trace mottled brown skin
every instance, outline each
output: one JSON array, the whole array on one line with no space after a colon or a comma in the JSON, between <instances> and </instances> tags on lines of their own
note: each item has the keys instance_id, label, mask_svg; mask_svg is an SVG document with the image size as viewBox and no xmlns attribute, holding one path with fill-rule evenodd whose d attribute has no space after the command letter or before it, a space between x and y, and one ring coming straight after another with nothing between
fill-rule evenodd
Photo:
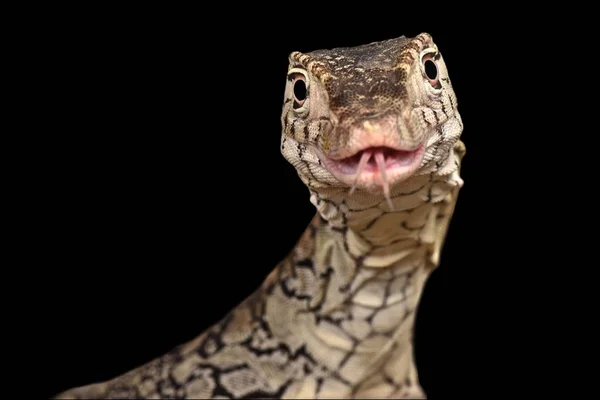
<instances>
[{"instance_id":1,"label":"mottled brown skin","mask_svg":"<svg viewBox=\"0 0 600 400\"><path fill-rule=\"evenodd\" d=\"M292 53L283 109L281 148L283 156L296 167L318 212L289 255L273 270L258 290L202 335L157 359L113 380L65 391L56 398L345 398L423 398L413 357L412 338L415 313L425 281L436 266L462 181L458 173L465 148L459 139L463 126L456 108L456 100L443 60L429 35L423 34L411 39L402 38L345 49L321 50L306 54ZM381 192L381 177L363 178L351 195L345 178L337 179L326 165L381 142L408 149L421 143L425 148L419 167L409 174L390 178L390 207ZM424 55L436 60L440 80L433 85L425 76L422 65ZM300 107L293 98L294 80L300 77L308 82L307 98Z\"/></svg>"}]
</instances>

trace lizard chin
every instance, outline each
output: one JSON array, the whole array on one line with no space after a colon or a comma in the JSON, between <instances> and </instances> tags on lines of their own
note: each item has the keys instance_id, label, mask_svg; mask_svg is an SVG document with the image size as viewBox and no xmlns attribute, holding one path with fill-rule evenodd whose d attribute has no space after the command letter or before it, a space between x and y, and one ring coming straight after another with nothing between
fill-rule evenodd
<instances>
[{"instance_id":1,"label":"lizard chin","mask_svg":"<svg viewBox=\"0 0 600 400\"><path fill-rule=\"evenodd\" d=\"M337 160L331 159L321 154L321 158L325 166L334 177L351 188L351 194L356 188L375 193L383 193L390 204L390 187L407 179L415 173L419 167L424 155L425 146L422 144L411 150L398 150L383 146L366 148L349 157Z\"/></svg>"}]
</instances>

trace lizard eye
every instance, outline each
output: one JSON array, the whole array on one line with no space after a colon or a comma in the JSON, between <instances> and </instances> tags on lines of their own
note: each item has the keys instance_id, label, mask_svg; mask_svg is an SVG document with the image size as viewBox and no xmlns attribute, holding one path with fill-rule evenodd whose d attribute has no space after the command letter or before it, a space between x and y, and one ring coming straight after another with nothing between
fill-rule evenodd
<instances>
[{"instance_id":1,"label":"lizard eye","mask_svg":"<svg viewBox=\"0 0 600 400\"><path fill-rule=\"evenodd\" d=\"M437 66L432 56L428 54L422 58L423 68L425 75L429 82L431 86L437 88L439 84L439 75Z\"/></svg>"},{"instance_id":2,"label":"lizard eye","mask_svg":"<svg viewBox=\"0 0 600 400\"><path fill-rule=\"evenodd\" d=\"M293 77L293 83L292 81L293 86L294 106L295 109L302 107L307 97L307 91L306 80L303 74L295 74Z\"/></svg>"}]
</instances>

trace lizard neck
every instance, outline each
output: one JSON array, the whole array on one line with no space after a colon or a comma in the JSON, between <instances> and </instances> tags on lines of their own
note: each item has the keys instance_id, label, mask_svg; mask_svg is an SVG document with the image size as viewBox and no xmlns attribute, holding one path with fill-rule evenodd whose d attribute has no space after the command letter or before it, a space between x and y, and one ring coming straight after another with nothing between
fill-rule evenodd
<instances>
[{"instance_id":1,"label":"lizard neck","mask_svg":"<svg viewBox=\"0 0 600 400\"><path fill-rule=\"evenodd\" d=\"M345 188L323 188L311 191L311 200L318 212L292 252L272 274L268 291L271 295L267 301L266 316L275 336L282 338L293 348L305 347L315 360L354 394L363 394L361 387L369 387L375 384L372 380L392 380L400 386L412 381L417 386L412 350L412 333L416 308L426 279L437 263L441 245L440 228L451 213L449 198L456 194L462 183L457 171L442 176L431 174L414 178L393 193L394 211L390 210L382 196L358 192L349 197Z\"/></svg>"}]
</instances>

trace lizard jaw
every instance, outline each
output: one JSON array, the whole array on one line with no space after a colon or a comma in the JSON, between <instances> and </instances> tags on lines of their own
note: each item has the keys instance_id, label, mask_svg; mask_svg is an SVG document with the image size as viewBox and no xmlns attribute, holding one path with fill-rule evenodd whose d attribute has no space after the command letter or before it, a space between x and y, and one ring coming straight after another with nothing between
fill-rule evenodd
<instances>
[{"instance_id":1,"label":"lizard jaw","mask_svg":"<svg viewBox=\"0 0 600 400\"><path fill-rule=\"evenodd\" d=\"M399 150L384 146L370 147L364 149L349 157L337 160L332 159L321 154L321 158L325 166L335 178L351 187L352 193L356 187L373 192L383 192L388 197L391 186L408 178L414 174L420 165L424 155L425 146L422 144L411 150Z\"/></svg>"}]
</instances>

